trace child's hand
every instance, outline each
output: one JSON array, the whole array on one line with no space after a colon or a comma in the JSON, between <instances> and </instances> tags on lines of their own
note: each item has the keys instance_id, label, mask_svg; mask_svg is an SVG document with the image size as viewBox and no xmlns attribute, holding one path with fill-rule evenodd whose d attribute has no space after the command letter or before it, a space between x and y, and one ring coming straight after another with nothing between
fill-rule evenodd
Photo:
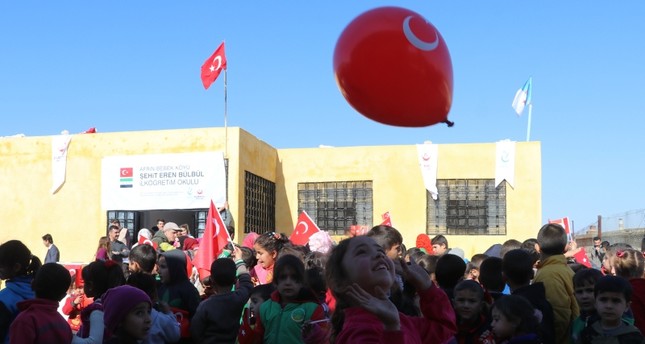
<instances>
[{"instance_id":1,"label":"child's hand","mask_svg":"<svg viewBox=\"0 0 645 344\"><path fill-rule=\"evenodd\" d=\"M242 258L243 252L240 247L234 245L234 249L233 254L235 258L235 260L241 260Z\"/></svg>"},{"instance_id":2,"label":"child's hand","mask_svg":"<svg viewBox=\"0 0 645 344\"><path fill-rule=\"evenodd\" d=\"M406 264L401 258L400 263L402 270L402 275L404 279L413 285L417 291L421 291L431 287L432 283L426 270L420 266L412 259Z\"/></svg>"},{"instance_id":3,"label":"child's hand","mask_svg":"<svg viewBox=\"0 0 645 344\"><path fill-rule=\"evenodd\" d=\"M400 330L400 322L399 313L396 307L388 298L385 292L379 287L375 287L375 295L371 295L355 283L344 289L344 294L347 295L351 303L355 306L361 307L377 316L383 324L385 329L391 331Z\"/></svg>"}]
</instances>

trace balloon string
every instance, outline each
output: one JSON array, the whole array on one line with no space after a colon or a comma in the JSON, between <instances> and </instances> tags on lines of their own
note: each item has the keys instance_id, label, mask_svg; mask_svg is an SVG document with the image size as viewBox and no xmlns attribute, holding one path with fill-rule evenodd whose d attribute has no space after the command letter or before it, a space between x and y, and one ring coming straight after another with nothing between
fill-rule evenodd
<instances>
[{"instance_id":1,"label":"balloon string","mask_svg":"<svg viewBox=\"0 0 645 344\"><path fill-rule=\"evenodd\" d=\"M448 120L444 120L446 121L443 121L443 123L446 123L448 127L452 127L454 126L454 122Z\"/></svg>"}]
</instances>

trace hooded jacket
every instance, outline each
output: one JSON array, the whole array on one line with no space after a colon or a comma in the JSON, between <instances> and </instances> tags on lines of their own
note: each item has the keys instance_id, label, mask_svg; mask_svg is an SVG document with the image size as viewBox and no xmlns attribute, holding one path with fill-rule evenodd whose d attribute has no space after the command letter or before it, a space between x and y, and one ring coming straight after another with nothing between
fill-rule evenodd
<instances>
[{"instance_id":1,"label":"hooded jacket","mask_svg":"<svg viewBox=\"0 0 645 344\"><path fill-rule=\"evenodd\" d=\"M554 319L554 324L555 342L560 344L565 343L569 343L571 332L571 325L575 319L579 316L579 310L574 293L573 280L574 273L568 265L566 259L563 254L548 257L542 263L538 270L533 283L542 282L544 285L546 297L553 309Z\"/></svg>"},{"instance_id":2,"label":"hooded jacket","mask_svg":"<svg viewBox=\"0 0 645 344\"><path fill-rule=\"evenodd\" d=\"M168 303L169 306L188 311L191 318L195 313L198 306L201 300L199 292L189 280L186 269L187 262L185 253L181 250L172 250L160 253L159 255L165 257L167 268L168 266L170 281L167 283L162 283L158 290L159 300Z\"/></svg>"},{"instance_id":3,"label":"hooded jacket","mask_svg":"<svg viewBox=\"0 0 645 344\"><path fill-rule=\"evenodd\" d=\"M32 299L36 296L31 288L31 283L33 279L33 275L26 275L12 278L5 282L5 288L0 291L0 339L4 342L8 342L8 335L10 324L15 318L18 312L18 302L29 299Z\"/></svg>"}]
</instances>

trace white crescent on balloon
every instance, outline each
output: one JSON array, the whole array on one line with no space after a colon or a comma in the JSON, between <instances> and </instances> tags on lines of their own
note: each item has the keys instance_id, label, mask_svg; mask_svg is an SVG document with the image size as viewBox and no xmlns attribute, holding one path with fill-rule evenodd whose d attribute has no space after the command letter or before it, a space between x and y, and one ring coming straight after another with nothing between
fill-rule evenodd
<instances>
[{"instance_id":1,"label":"white crescent on balloon","mask_svg":"<svg viewBox=\"0 0 645 344\"><path fill-rule=\"evenodd\" d=\"M299 223L298 221L297 228L301 223L305 228L305 230L300 234L304 234L307 233L307 232L309 228L308 229L308 224L306 222L302 221L300 221Z\"/></svg>"},{"instance_id":2,"label":"white crescent on balloon","mask_svg":"<svg viewBox=\"0 0 645 344\"><path fill-rule=\"evenodd\" d=\"M437 33L435 30L435 40L432 42L428 42L424 41L415 35L412 31L410 27L410 21L414 16L409 16L404 19L403 24L403 32L406 38L412 45L421 50L426 51L431 51L437 48L439 44L439 38Z\"/></svg>"}]
</instances>

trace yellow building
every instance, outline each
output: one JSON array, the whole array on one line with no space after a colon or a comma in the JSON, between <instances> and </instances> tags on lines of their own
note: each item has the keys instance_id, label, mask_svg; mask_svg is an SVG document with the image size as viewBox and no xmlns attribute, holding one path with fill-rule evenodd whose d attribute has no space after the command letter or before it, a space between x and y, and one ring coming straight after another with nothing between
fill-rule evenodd
<instances>
[{"instance_id":1,"label":"yellow building","mask_svg":"<svg viewBox=\"0 0 645 344\"><path fill-rule=\"evenodd\" d=\"M403 234L406 247L414 246L417 234L445 234L451 245L464 249L467 257L512 238L522 240L535 236L541 224L541 155L539 142L519 142L515 144L514 181L512 187L505 181L495 188L496 144L439 144L436 175L439 198L434 201L424 186L416 145L289 149L276 149L240 128L200 128L178 130L106 133L72 135L65 159L53 161L58 136L44 137L0 138L0 187L3 197L0 213L5 227L0 233L0 242L12 239L23 240L41 260L46 253L40 236L50 232L61 252L61 261L83 263L92 259L100 236L106 235L107 220L112 217L120 218L135 236L138 229L153 226L158 218L190 225L196 235L200 233L211 197L219 203L226 199L235 222L237 243L249 231L263 232L275 230L290 235L302 208L323 228L336 235L342 234L352 225L371 227L382 222L381 215L389 210L394 226ZM53 194L52 177L61 167L65 167L65 183ZM219 175L222 167L229 173Z\"/></svg>"}]
</instances>

